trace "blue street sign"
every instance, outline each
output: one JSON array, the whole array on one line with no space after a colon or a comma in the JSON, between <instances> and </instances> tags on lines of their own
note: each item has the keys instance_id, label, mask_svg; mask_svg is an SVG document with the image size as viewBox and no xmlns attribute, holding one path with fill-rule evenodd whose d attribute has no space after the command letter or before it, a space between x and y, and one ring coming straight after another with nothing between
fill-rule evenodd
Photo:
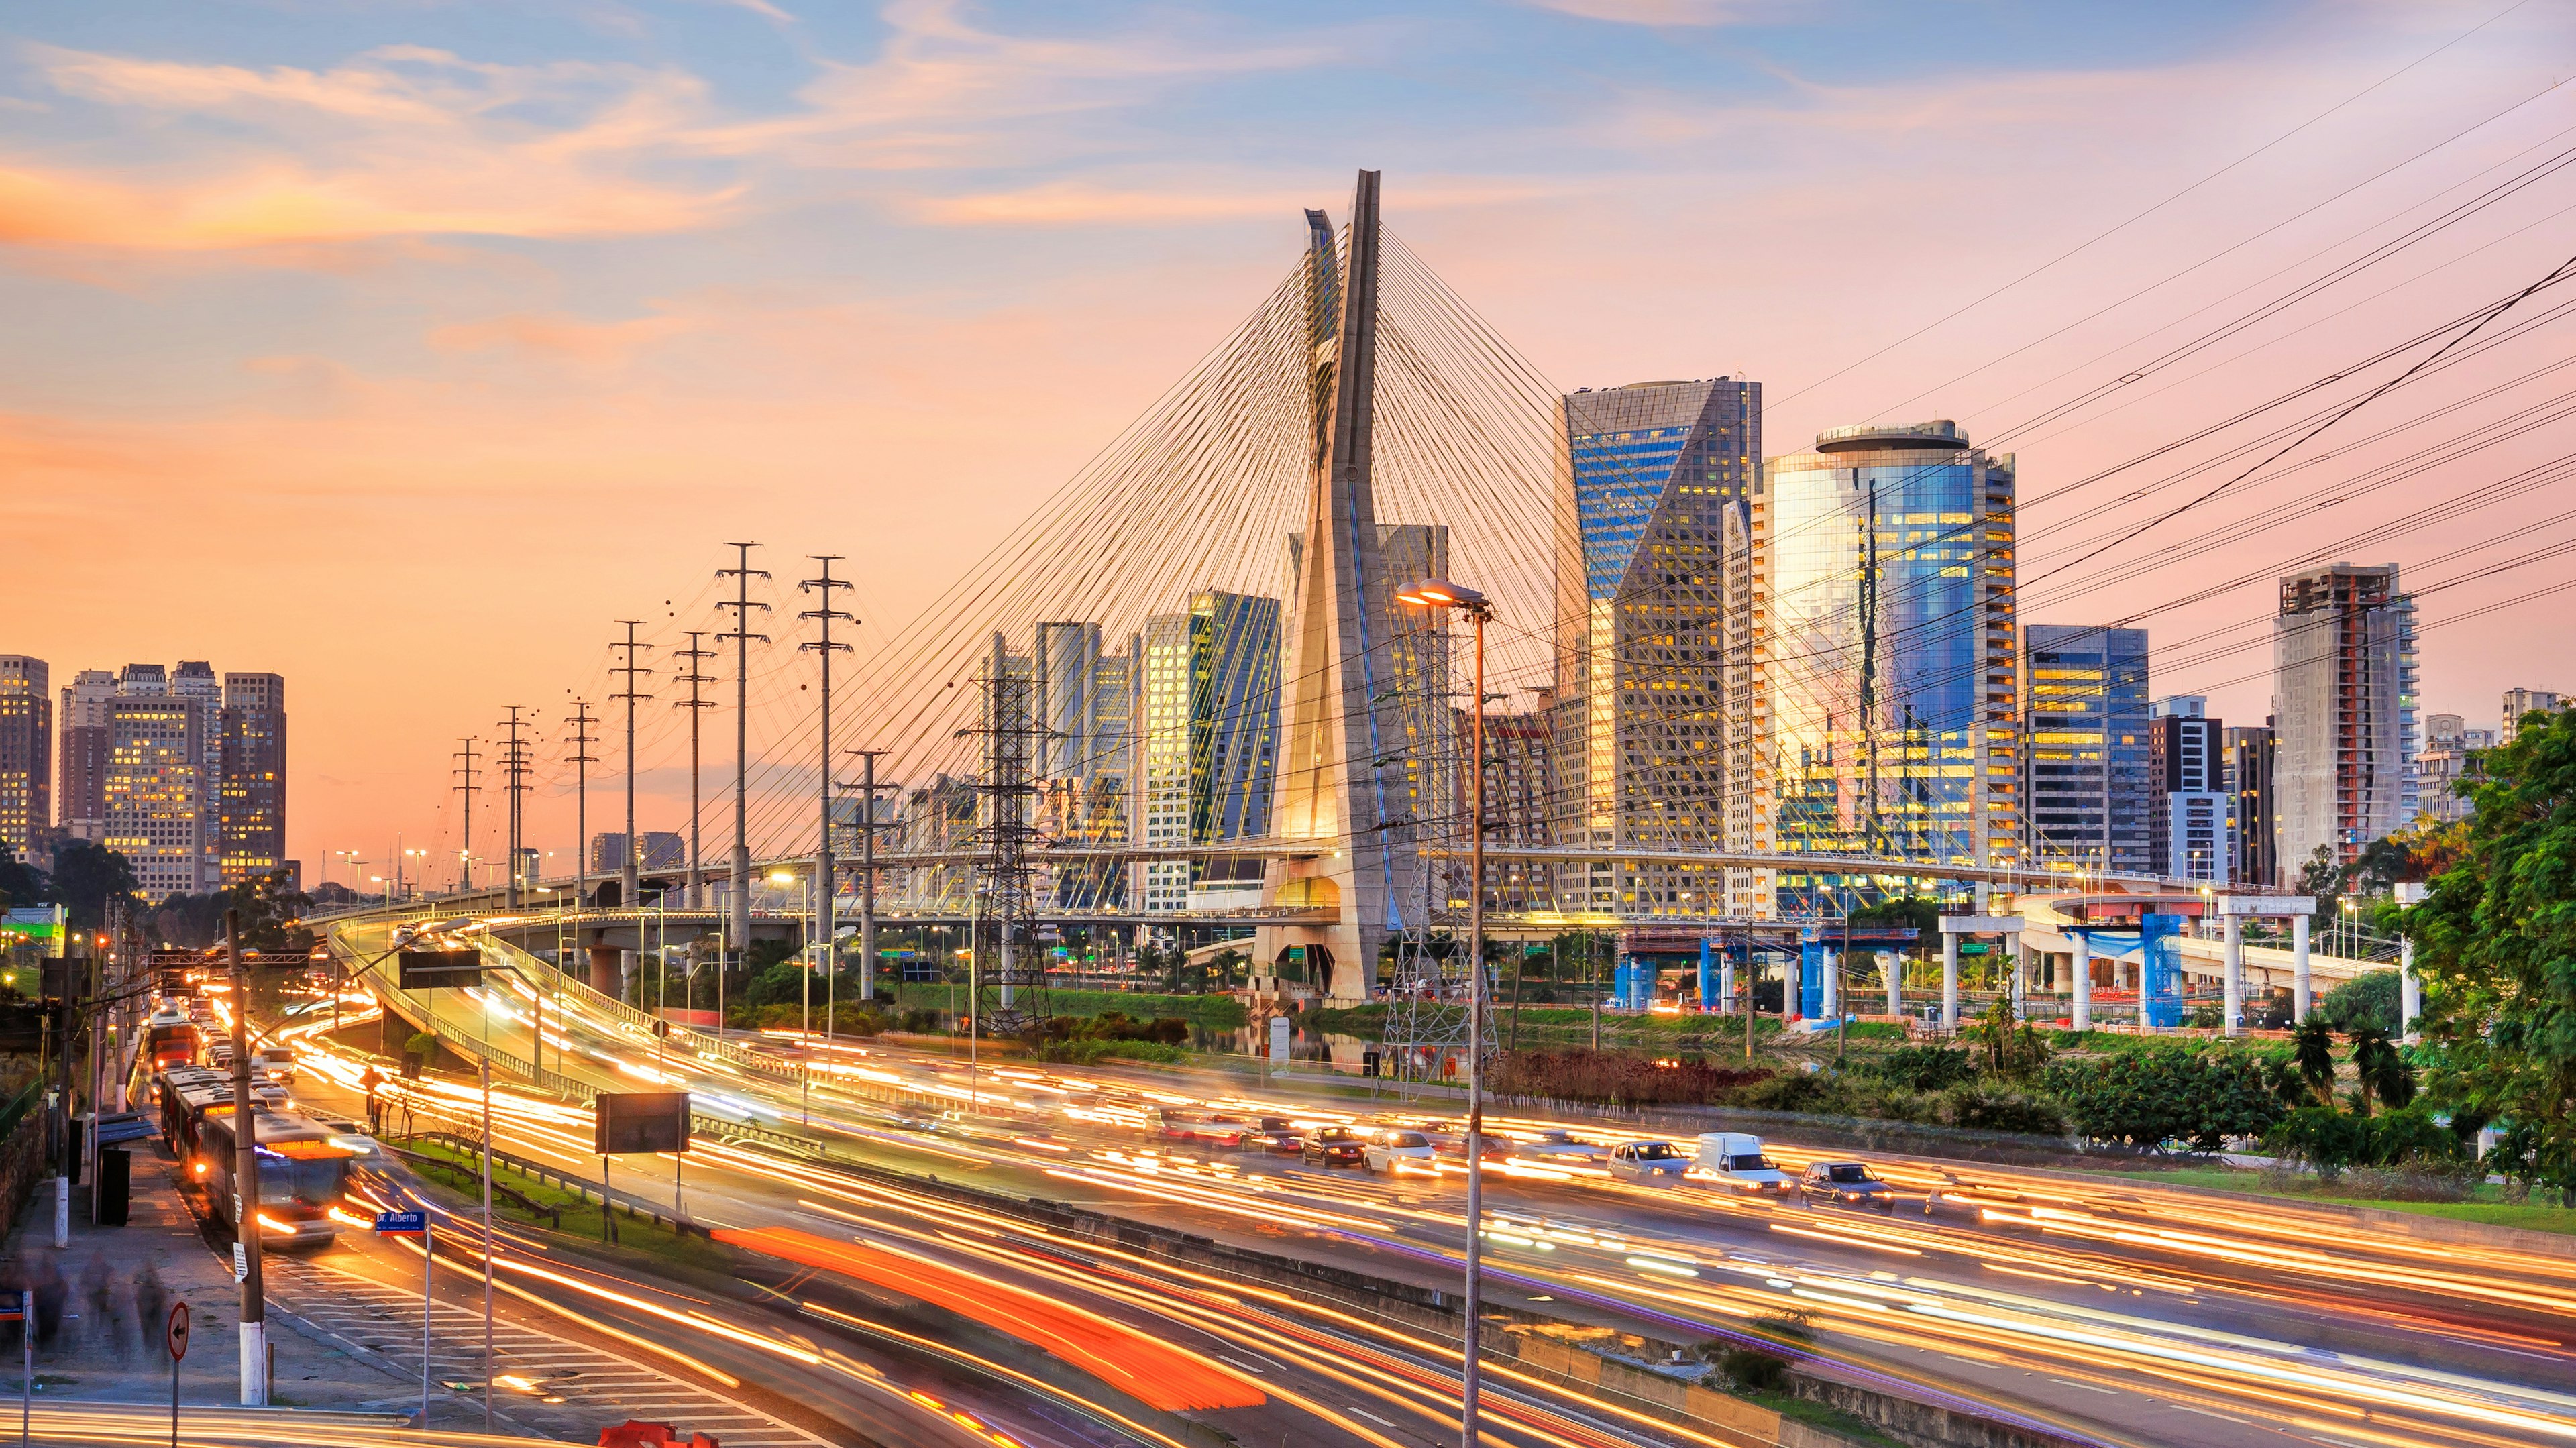
<instances>
[{"instance_id":1,"label":"blue street sign","mask_svg":"<svg viewBox=\"0 0 2576 1448\"><path fill-rule=\"evenodd\" d=\"M426 1231L426 1216L424 1212L385 1211L377 1214L373 1227L377 1233L387 1235L419 1235Z\"/></svg>"}]
</instances>

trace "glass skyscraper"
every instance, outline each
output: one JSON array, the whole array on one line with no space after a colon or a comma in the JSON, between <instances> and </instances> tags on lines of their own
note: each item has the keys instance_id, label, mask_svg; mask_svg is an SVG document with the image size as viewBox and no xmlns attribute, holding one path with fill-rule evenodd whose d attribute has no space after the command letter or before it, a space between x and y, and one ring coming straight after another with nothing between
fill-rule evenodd
<instances>
[{"instance_id":1,"label":"glass skyscraper","mask_svg":"<svg viewBox=\"0 0 2576 1448\"><path fill-rule=\"evenodd\" d=\"M2160 802L2153 787L2157 762L2151 745L2148 640L2146 630L2038 623L2024 625L2024 741L2026 752L2026 839L2030 862L2049 870L2162 874L2163 857L2152 831ZM2214 792L2214 778L2194 787Z\"/></svg>"},{"instance_id":2,"label":"glass skyscraper","mask_svg":"<svg viewBox=\"0 0 2576 1448\"><path fill-rule=\"evenodd\" d=\"M1760 384L1723 377L1580 391L1562 399L1572 487L1559 504L1559 635L1552 725L1560 799L1551 828L1561 844L1665 850L1713 849L1724 842L1729 795L1725 721L1725 512L1753 490L1760 451ZM1611 860L1573 868L1558 883L1559 908L1609 910L1632 916L1730 914L1725 872L1704 867Z\"/></svg>"},{"instance_id":3,"label":"glass skyscraper","mask_svg":"<svg viewBox=\"0 0 2576 1448\"><path fill-rule=\"evenodd\" d=\"M1912 425L1844 427L1820 433L1814 451L1772 459L1752 502L1748 524L1759 652L1748 667L1767 704L1754 714L1752 747L1776 794L1772 844L1783 854L1864 854L1978 865L2014 863L2021 851L2014 535L2015 473L2012 455L1988 456L1949 420ZM1865 878L1784 867L1775 879L1781 908L1797 913L1822 908L1827 897L1907 888L1901 877Z\"/></svg>"}]
</instances>

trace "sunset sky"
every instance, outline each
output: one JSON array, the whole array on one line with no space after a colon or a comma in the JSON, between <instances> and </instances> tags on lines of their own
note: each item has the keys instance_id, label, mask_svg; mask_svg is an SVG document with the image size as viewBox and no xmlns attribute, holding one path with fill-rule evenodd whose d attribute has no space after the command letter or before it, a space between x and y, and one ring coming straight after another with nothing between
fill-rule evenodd
<instances>
[{"instance_id":1,"label":"sunset sky","mask_svg":"<svg viewBox=\"0 0 2576 1448\"><path fill-rule=\"evenodd\" d=\"M2354 378L2386 380L2438 347L2460 315L2529 286L2576 253L2576 172L2551 168L2576 140L2576 13L2560 3L1888 3L1708 0L1212 5L396 0L28 4L0 24L0 520L9 541L0 647L75 670L184 659L285 674L292 722L291 843L308 880L382 870L388 844L456 849L449 753L521 702L541 720L532 842L571 847L560 716L568 698L606 696L612 619L641 618L656 642L705 622L725 541L756 538L783 581L807 552L851 557L866 647L922 607L1235 325L1297 258L1304 206L1344 213L1355 167L1384 169L1389 225L1561 387L1732 373L1765 383L1771 454L1838 423L1945 416L2021 455L2025 622L2084 622L2154 607L2158 693L2211 691L2213 714L2258 723L2268 697L2268 580L2192 596L2568 454L2569 323L2547 323L2371 406L2283 461L2306 469L2120 545L2139 552L2247 520L2173 567L2061 598L2044 576L2197 489L2122 501L2149 473L2044 495L2428 333ZM2576 688L2576 556L2472 575L2576 536L2568 485L2547 478L2488 506L2388 528L2348 556L2403 565L2424 595L2424 705L2492 728L2506 686ZM647 828L680 828L680 716L657 703L644 754ZM787 620L762 668L754 744L784 746L804 670ZM2387 465L2395 484L2269 513ZM2544 290L2482 338L2565 300Z\"/></svg>"}]
</instances>

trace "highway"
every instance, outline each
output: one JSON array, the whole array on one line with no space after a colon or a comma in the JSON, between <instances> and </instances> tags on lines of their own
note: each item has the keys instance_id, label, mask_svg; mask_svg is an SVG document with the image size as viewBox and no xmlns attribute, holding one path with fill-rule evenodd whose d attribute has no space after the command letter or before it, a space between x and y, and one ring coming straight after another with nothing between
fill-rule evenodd
<instances>
[{"instance_id":1,"label":"highway","mask_svg":"<svg viewBox=\"0 0 2576 1448\"><path fill-rule=\"evenodd\" d=\"M1889 1162L1888 1176L1913 1195L1896 1215L1855 1215L1735 1201L1696 1186L1657 1190L1612 1183L1586 1163L1527 1159L1490 1168L1488 1239L1498 1300L1687 1343L1790 1308L1813 1316L1824 1356L1850 1374L1947 1392L2105 1442L2224 1445L2257 1443L2492 1444L2576 1440L2567 1333L2576 1319L2576 1260L2425 1244L2350 1230L2347 1218L2288 1207L2238 1207L2127 1184L2096 1188L1980 1168L1955 1185L1934 1162ZM438 1020L440 1033L527 1061L540 1014L548 1069L602 1090L687 1086L701 1103L701 1146L691 1154L691 1214L755 1227L791 1223L815 1234L905 1228L911 1247L954 1262L962 1233L929 1222L953 1210L723 1140L731 1113L755 1128L831 1139L836 1154L1007 1193L1050 1197L1405 1281L1453 1284L1464 1228L1453 1161L1437 1175L1386 1180L1148 1142L1135 1123L1157 1101L1319 1120L1348 1119L1365 1104L1326 1105L1302 1093L1246 1096L1238 1083L1141 1082L1136 1072L1001 1066L970 1079L959 1061L849 1046L818 1062L810 1092L784 1067L681 1033L682 1053L532 959L493 944L496 987L403 1003ZM1248 1309L1166 1300L1167 1286L1104 1295L1095 1277L1049 1269L1021 1242L972 1252L972 1269L1130 1322L1193 1323L1216 1360L1248 1352L1279 1361L1278 1324L1242 1327ZM551 1128L527 1121L513 1138L595 1171L577 1110ZM883 1099L901 1097L964 1112L942 1136L890 1129ZM1342 1366L1339 1348L1320 1357L1296 1390L1373 1433L1320 1385ZM1426 1386L1407 1420L1434 1418L1443 1406ZM1793 1169L1814 1155L1777 1141L1772 1151ZM1533 1135L1548 1122L1496 1118L1497 1128ZM1945 1209L1927 1218L1922 1203L1938 1187Z\"/></svg>"}]
</instances>

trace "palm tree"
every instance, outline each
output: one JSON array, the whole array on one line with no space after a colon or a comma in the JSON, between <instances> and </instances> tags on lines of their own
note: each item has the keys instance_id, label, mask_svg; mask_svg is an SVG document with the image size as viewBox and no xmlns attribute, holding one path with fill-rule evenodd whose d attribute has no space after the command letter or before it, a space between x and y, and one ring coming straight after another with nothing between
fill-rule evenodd
<instances>
[{"instance_id":1,"label":"palm tree","mask_svg":"<svg viewBox=\"0 0 2576 1448\"><path fill-rule=\"evenodd\" d=\"M2312 1012L2293 1034L2293 1060L2299 1075L2321 1104L2331 1105L2335 1066L2333 1055L2334 1035L2321 1016Z\"/></svg>"},{"instance_id":2,"label":"palm tree","mask_svg":"<svg viewBox=\"0 0 2576 1448\"><path fill-rule=\"evenodd\" d=\"M2351 1035L2365 1116L2373 1099L2389 1110L2401 1110L2411 1102L2415 1093L2415 1073L2385 1032L2374 1024L2366 1023L2356 1026Z\"/></svg>"}]
</instances>

